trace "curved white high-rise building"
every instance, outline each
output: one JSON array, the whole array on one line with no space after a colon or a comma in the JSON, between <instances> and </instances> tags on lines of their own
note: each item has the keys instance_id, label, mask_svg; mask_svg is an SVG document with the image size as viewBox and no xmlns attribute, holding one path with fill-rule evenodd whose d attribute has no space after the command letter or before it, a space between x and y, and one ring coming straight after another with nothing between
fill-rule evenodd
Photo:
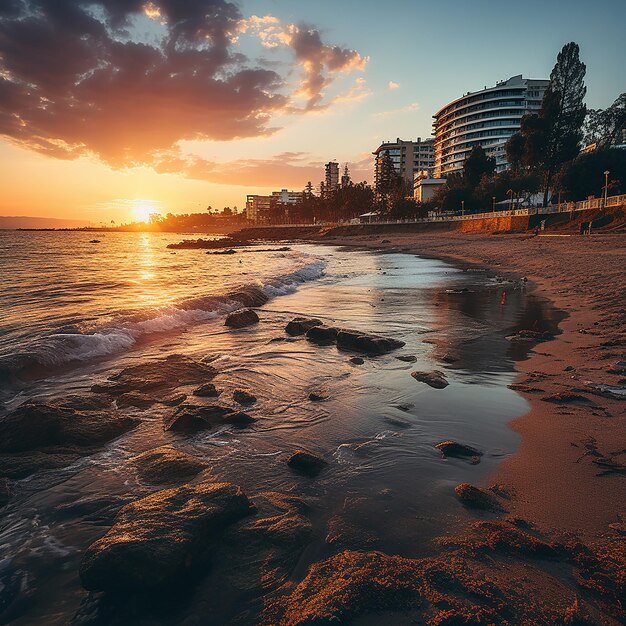
<instances>
[{"instance_id":1,"label":"curved white high-rise building","mask_svg":"<svg viewBox=\"0 0 626 626\"><path fill-rule=\"evenodd\" d=\"M526 113L538 111L549 81L526 79L519 75L497 84L493 87L466 94L443 107L434 115L435 155L435 177L439 178L461 170L465 160L475 145L481 145L486 153L496 159L496 171L502 171L508 167L504 146L509 137L519 130L521 119Z\"/></svg>"}]
</instances>

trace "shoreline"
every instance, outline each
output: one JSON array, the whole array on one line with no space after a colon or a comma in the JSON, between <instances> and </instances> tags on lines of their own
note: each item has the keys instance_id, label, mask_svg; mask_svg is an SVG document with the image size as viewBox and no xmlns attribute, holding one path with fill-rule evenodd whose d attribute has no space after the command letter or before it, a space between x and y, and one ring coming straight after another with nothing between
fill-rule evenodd
<instances>
[{"instance_id":1,"label":"shoreline","mask_svg":"<svg viewBox=\"0 0 626 626\"><path fill-rule=\"evenodd\" d=\"M520 448L499 464L487 483L503 484L511 493L510 514L521 517L546 533L564 532L573 533L587 540L603 536L617 528L623 528L624 510L618 510L618 503L626 501L626 453L623 401L590 393L585 385L589 381L598 384L618 384L625 375L606 373L614 363L626 359L626 315L619 309L626 286L623 269L626 258L626 235L598 235L590 239L534 237L526 235L488 235L444 233L436 235L416 234L388 234L324 239L327 244L409 253L448 261L457 265L494 269L508 277L527 278L537 296L545 298L566 315L559 325L560 332L553 340L533 346L527 359L514 363L517 373L515 389L529 402L530 410L507 424L521 436ZM585 273L579 266L560 264L572 254L566 249L579 242L587 247L586 258L602 247L603 261L596 260L585 274L595 293L575 286ZM539 267L540 249L547 246L558 250L559 259L546 268ZM559 403L544 400L558 393L573 393L588 400ZM599 265L611 267L604 276Z\"/></svg>"}]
</instances>

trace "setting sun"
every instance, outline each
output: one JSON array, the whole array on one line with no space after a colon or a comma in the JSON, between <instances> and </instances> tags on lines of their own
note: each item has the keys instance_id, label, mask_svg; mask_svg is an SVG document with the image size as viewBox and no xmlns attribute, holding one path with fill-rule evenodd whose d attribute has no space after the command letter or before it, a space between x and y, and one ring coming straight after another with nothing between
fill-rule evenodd
<instances>
[{"instance_id":1,"label":"setting sun","mask_svg":"<svg viewBox=\"0 0 626 626\"><path fill-rule=\"evenodd\" d=\"M132 214L134 219L145 222L149 222L151 214L157 212L157 201L146 199L137 199L132 201Z\"/></svg>"}]
</instances>

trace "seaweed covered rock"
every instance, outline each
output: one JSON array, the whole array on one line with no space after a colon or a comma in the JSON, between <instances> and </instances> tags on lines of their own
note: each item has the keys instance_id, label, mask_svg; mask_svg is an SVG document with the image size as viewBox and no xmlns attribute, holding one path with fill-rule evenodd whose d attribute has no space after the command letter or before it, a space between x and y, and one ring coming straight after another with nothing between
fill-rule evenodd
<instances>
[{"instance_id":1,"label":"seaweed covered rock","mask_svg":"<svg viewBox=\"0 0 626 626\"><path fill-rule=\"evenodd\" d=\"M259 318L256 312L251 309L244 309L230 313L226 318L225 325L234 328L243 328L255 324L259 322Z\"/></svg>"},{"instance_id":2,"label":"seaweed covered rock","mask_svg":"<svg viewBox=\"0 0 626 626\"><path fill-rule=\"evenodd\" d=\"M439 449L444 457L469 458L478 458L484 454L475 448L465 444L462 444L452 440L446 440L435 445L436 448Z\"/></svg>"},{"instance_id":3,"label":"seaweed covered rock","mask_svg":"<svg viewBox=\"0 0 626 626\"><path fill-rule=\"evenodd\" d=\"M502 511L502 507L495 495L486 490L474 486L468 483L462 483L455 488L455 492L460 502L468 508L495 512Z\"/></svg>"},{"instance_id":4,"label":"seaweed covered rock","mask_svg":"<svg viewBox=\"0 0 626 626\"><path fill-rule=\"evenodd\" d=\"M237 389L233 393L233 400L238 403L242 405L250 405L254 404L257 400L256 396L244 390Z\"/></svg>"},{"instance_id":5,"label":"seaweed covered rock","mask_svg":"<svg viewBox=\"0 0 626 626\"><path fill-rule=\"evenodd\" d=\"M207 467L206 463L195 457L185 453L171 446L165 446L142 453L131 460L135 467L140 478L148 483L157 484L184 482L194 477Z\"/></svg>"},{"instance_id":6,"label":"seaweed covered rock","mask_svg":"<svg viewBox=\"0 0 626 626\"><path fill-rule=\"evenodd\" d=\"M315 326L319 326L324 325L322 321L316 318L296 317L287 324L285 331L288 335L295 336L302 335Z\"/></svg>"},{"instance_id":7,"label":"seaweed covered rock","mask_svg":"<svg viewBox=\"0 0 626 626\"><path fill-rule=\"evenodd\" d=\"M232 484L203 482L160 491L126 505L121 509L108 533L90 545L83 556L80 567L81 582L86 589L93 591L127 591L166 588L171 584L178 583L195 566L205 561L211 553L214 543L228 526L251 513L254 507L238 486Z\"/></svg>"}]
</instances>

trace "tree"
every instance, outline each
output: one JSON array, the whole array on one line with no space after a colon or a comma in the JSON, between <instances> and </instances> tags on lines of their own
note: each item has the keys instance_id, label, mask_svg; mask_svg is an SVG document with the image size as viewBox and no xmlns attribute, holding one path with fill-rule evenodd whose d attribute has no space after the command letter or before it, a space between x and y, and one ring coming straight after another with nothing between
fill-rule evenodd
<instances>
[{"instance_id":1,"label":"tree","mask_svg":"<svg viewBox=\"0 0 626 626\"><path fill-rule=\"evenodd\" d=\"M488 157L481 146L475 146L472 150L469 156L465 161L463 165L463 177L466 185L472 189L478 186L483 176L488 175L492 175L494 171L496 162L494 157Z\"/></svg>"},{"instance_id":2,"label":"tree","mask_svg":"<svg viewBox=\"0 0 626 626\"><path fill-rule=\"evenodd\" d=\"M544 207L547 205L548 195L553 176L562 164L576 157L579 152L583 134L583 126L586 115L586 107L583 101L586 94L584 82L586 67L579 59L579 46L573 42L566 44L558 55L556 63L550 77L550 84L544 96L544 101L548 100L551 106L547 109L547 149L545 167Z\"/></svg>"},{"instance_id":3,"label":"tree","mask_svg":"<svg viewBox=\"0 0 626 626\"><path fill-rule=\"evenodd\" d=\"M588 112L585 124L585 142L587 145L594 144L599 148L607 147L620 141L620 134L626 126L626 93L622 93L614 102L610 107L604 110L597 109L593 109Z\"/></svg>"},{"instance_id":4,"label":"tree","mask_svg":"<svg viewBox=\"0 0 626 626\"><path fill-rule=\"evenodd\" d=\"M609 171L609 195L626 193L626 150L605 148L581 155L574 160L565 164L559 173L557 179L557 183L568 200L583 200L592 195L598 197L602 197L605 180L604 172Z\"/></svg>"}]
</instances>

